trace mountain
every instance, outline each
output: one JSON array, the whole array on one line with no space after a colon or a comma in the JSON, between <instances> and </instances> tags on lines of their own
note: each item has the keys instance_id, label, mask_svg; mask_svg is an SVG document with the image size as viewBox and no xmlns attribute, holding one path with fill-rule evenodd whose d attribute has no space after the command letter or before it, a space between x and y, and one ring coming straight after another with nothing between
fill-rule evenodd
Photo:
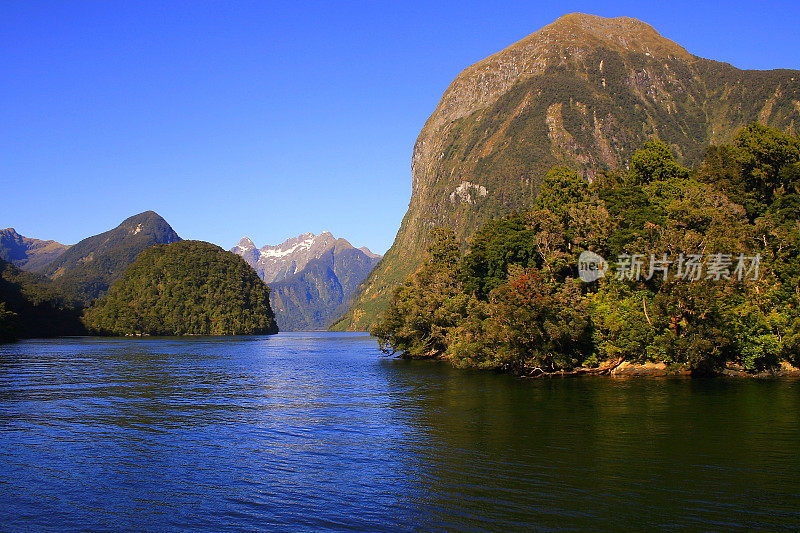
<instances>
[{"instance_id":1,"label":"mountain","mask_svg":"<svg viewBox=\"0 0 800 533\"><path fill-rule=\"evenodd\" d=\"M143 250L155 244L162 244L180 241L180 238L165 220L153 211L146 211L125 220L116 228L85 239L72 246L56 259L45 266L40 272L52 280L66 292L74 295L87 304L107 291L112 282L120 278L125 270Z\"/></svg>"},{"instance_id":2,"label":"mountain","mask_svg":"<svg viewBox=\"0 0 800 533\"><path fill-rule=\"evenodd\" d=\"M329 248L335 244L336 240L330 232L325 231L318 235L309 232L293 238L288 239L279 245L266 245L258 250L249 238L244 237L230 251L243 257L256 271L264 282L270 283L285 280L303 269L309 261L321 257Z\"/></svg>"},{"instance_id":3,"label":"mountain","mask_svg":"<svg viewBox=\"0 0 800 533\"><path fill-rule=\"evenodd\" d=\"M249 335L272 334L278 331L269 302L269 289L240 257L215 245L199 241L182 241L151 246L141 253L125 271L121 279L114 283L105 297L99 299L85 314L85 322L92 331L116 335Z\"/></svg>"},{"instance_id":4,"label":"mountain","mask_svg":"<svg viewBox=\"0 0 800 533\"><path fill-rule=\"evenodd\" d=\"M367 255L369 257L374 258L378 258L382 257L378 254L374 254L368 247L364 246L357 249Z\"/></svg>"},{"instance_id":5,"label":"mountain","mask_svg":"<svg viewBox=\"0 0 800 533\"><path fill-rule=\"evenodd\" d=\"M286 240L280 245L257 248L249 238L244 237L230 251L241 256L271 288L271 304L281 331L312 330L324 329L347 310L354 293L381 257L365 247L356 250L346 239L336 239L329 231L316 235L308 233Z\"/></svg>"},{"instance_id":6,"label":"mountain","mask_svg":"<svg viewBox=\"0 0 800 533\"><path fill-rule=\"evenodd\" d=\"M531 207L547 170L564 164L591 181L599 172L627 168L634 151L653 137L667 143L679 162L691 166L700 162L707 146L729 142L740 128L755 121L792 133L800 129L800 70L740 70L728 64L694 56L679 45L659 35L651 26L632 18L607 18L571 13L505 49L465 69L447 89L415 142L412 158L412 197L393 245L365 282L350 311L335 325L336 329L367 330L386 306L393 289L421 265L433 226L451 227L462 246L487 220Z\"/></svg>"},{"instance_id":7,"label":"mountain","mask_svg":"<svg viewBox=\"0 0 800 533\"><path fill-rule=\"evenodd\" d=\"M41 269L64 253L70 247L51 240L40 240L20 235L12 228L0 230L0 259L7 261L24 270L31 271L36 271Z\"/></svg>"},{"instance_id":8,"label":"mountain","mask_svg":"<svg viewBox=\"0 0 800 533\"><path fill-rule=\"evenodd\" d=\"M271 302L281 329L287 331L326 329L337 318L347 311L353 295L364 280L380 259L380 256L354 248L347 243L343 246L339 244L332 246L319 258L310 260L301 271L283 281L271 283Z\"/></svg>"}]
</instances>

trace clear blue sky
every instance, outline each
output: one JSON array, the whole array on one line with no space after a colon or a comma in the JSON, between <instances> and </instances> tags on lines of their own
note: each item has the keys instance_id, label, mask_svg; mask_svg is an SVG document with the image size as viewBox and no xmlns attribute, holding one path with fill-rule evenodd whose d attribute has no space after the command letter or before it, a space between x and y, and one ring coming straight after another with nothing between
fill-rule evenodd
<instances>
[{"instance_id":1,"label":"clear blue sky","mask_svg":"<svg viewBox=\"0 0 800 533\"><path fill-rule=\"evenodd\" d=\"M696 55L726 61L742 68L800 68L800 7L794 2L670 2L666 8L661 2L320 2L155 1L45 2L4 0L0 10L0 228L12 226L24 235L70 243L111 228L128 216L149 209L160 212L183 238L207 240L228 248L246 234L260 246L308 231L326 230L382 253L390 246L407 206L411 191L410 158L415 137L451 80L464 68L514 42L570 11L640 18Z\"/></svg>"}]
</instances>

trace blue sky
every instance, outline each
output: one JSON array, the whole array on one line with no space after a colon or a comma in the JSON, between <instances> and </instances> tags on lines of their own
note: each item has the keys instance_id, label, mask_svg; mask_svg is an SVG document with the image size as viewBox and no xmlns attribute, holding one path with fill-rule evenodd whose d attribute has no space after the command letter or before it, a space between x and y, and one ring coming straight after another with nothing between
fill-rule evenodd
<instances>
[{"instance_id":1,"label":"blue sky","mask_svg":"<svg viewBox=\"0 0 800 533\"><path fill-rule=\"evenodd\" d=\"M461 70L546 25L566 12L585 12L605 16L630 16L642 19L695 54L732 63L741 68L800 68L800 8L793 2L672 2L666 7L657 2L238 2L164 1L42 2L6 0L0 6L0 227L14 227L23 235L71 243L113 227L130 215L152 208L164 216L182 237L210 241L229 249L244 234L261 246L305 232L326 230L382 253L390 246L407 206L411 191L410 160L414 140L448 84Z\"/></svg>"}]
</instances>

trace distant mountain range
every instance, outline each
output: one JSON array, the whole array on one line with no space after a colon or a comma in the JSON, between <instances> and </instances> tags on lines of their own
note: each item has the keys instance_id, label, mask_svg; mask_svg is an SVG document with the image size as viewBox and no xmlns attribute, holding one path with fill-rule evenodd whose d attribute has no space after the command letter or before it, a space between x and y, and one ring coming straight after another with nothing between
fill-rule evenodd
<instances>
[{"instance_id":1,"label":"distant mountain range","mask_svg":"<svg viewBox=\"0 0 800 533\"><path fill-rule=\"evenodd\" d=\"M0 229L0 259L10 263L26 271L36 271L41 269L64 253L70 247L52 240L42 240L26 237L17 233L14 228Z\"/></svg>"},{"instance_id":2,"label":"distant mountain range","mask_svg":"<svg viewBox=\"0 0 800 533\"><path fill-rule=\"evenodd\" d=\"M277 332L277 325L270 307L267 286L241 257L203 241L183 241L167 222L155 212L147 211L126 219L116 228L85 239L72 246L25 237L10 228L0 232L0 343L22 338L88 334L264 334ZM354 291L347 276L343 275L349 295ZM21 265L37 272L22 271Z\"/></svg>"},{"instance_id":3,"label":"distant mountain range","mask_svg":"<svg viewBox=\"0 0 800 533\"><path fill-rule=\"evenodd\" d=\"M325 329L348 309L353 295L381 257L365 247L357 249L344 239L337 239L328 231L318 235L306 233L277 245L257 248L249 238L243 238L230 251L242 257L271 288L270 301L279 327L284 331ZM87 306L107 292L112 284L121 277L142 251L156 244L167 244L181 241L180 237L164 219L152 210L125 219L119 226L103 233L84 239L72 246L21 236L12 228L0 231L0 259L36 275L31 282L37 281L45 290L53 290L81 306Z\"/></svg>"},{"instance_id":4,"label":"distant mountain range","mask_svg":"<svg viewBox=\"0 0 800 533\"><path fill-rule=\"evenodd\" d=\"M321 257L324 252L336 243L336 240L330 232L323 232L318 235L307 233L289 239L278 245L266 245L258 250L250 238L244 237L230 251L243 257L256 271L261 279L268 283L282 281L292 276L303 269L310 260Z\"/></svg>"},{"instance_id":5,"label":"distant mountain range","mask_svg":"<svg viewBox=\"0 0 800 533\"><path fill-rule=\"evenodd\" d=\"M345 239L337 239L328 231L318 235L306 233L287 240L278 245L267 245L259 249L249 238L244 237L230 250L245 259L271 288L271 304L281 331L325 329L348 308L353 295L361 283L382 257L373 253L367 247L355 248Z\"/></svg>"}]
</instances>

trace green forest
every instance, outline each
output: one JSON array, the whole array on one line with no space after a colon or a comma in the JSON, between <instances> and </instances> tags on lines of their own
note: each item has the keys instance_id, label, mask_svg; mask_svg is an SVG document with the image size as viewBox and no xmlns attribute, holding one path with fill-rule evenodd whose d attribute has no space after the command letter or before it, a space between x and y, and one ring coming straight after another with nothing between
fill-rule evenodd
<instances>
[{"instance_id":1,"label":"green forest","mask_svg":"<svg viewBox=\"0 0 800 533\"><path fill-rule=\"evenodd\" d=\"M84 321L88 329L94 333L108 335L244 335L276 333L278 329L269 302L269 288L242 258L215 245L199 241L182 241L169 244L157 244L140 253L136 259L126 270L122 278L112 285L107 295L99 299L85 312Z\"/></svg>"},{"instance_id":2,"label":"green forest","mask_svg":"<svg viewBox=\"0 0 800 533\"><path fill-rule=\"evenodd\" d=\"M10 342L20 338L49 337L86 334L80 319L82 308L76 298L70 298L45 277L24 271L8 262L0 260L0 342Z\"/></svg>"},{"instance_id":3,"label":"green forest","mask_svg":"<svg viewBox=\"0 0 800 533\"><path fill-rule=\"evenodd\" d=\"M708 148L702 163L690 170L677 163L668 145L650 140L633 155L628 171L603 173L590 184L569 168L553 168L546 176L531 211L488 222L473 236L467 249L462 251L452 231L437 227L425 264L395 290L389 306L373 331L385 351L406 357L443 359L459 367L474 367L527 375L561 373L624 361L665 363L670 370L710 375L731 364L754 373L787 362L800 365L800 138L755 123L741 130L730 144ZM579 256L589 250L608 262L607 274L589 283L578 278Z\"/></svg>"}]
</instances>

